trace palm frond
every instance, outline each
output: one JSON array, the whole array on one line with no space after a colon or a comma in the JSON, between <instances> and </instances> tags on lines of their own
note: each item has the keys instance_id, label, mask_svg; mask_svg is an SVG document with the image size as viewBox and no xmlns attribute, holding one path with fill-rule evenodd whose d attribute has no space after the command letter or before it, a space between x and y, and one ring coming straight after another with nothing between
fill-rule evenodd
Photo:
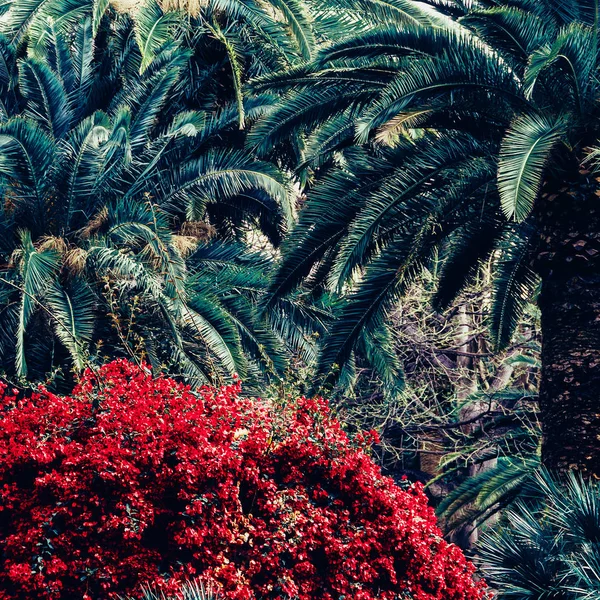
<instances>
[{"instance_id":1,"label":"palm frond","mask_svg":"<svg viewBox=\"0 0 600 600\"><path fill-rule=\"evenodd\" d=\"M34 312L38 307L38 302L45 297L58 271L60 260L59 254L52 250L37 251L32 242L30 233L26 231L21 231L21 260L20 269L22 293L16 344L16 371L18 376L26 378L28 370L25 352L25 336L29 322Z\"/></svg>"},{"instance_id":2,"label":"palm frond","mask_svg":"<svg viewBox=\"0 0 600 600\"><path fill-rule=\"evenodd\" d=\"M27 34L35 46L46 33L48 20L54 21L58 30L66 26L79 22L91 6L91 0L10 0L10 9L2 23L2 31L8 35L13 42L20 42Z\"/></svg>"},{"instance_id":3,"label":"palm frond","mask_svg":"<svg viewBox=\"0 0 600 600\"><path fill-rule=\"evenodd\" d=\"M522 494L527 485L531 485L540 466L539 458L534 457L525 459L514 457L499 457L495 466L466 479L444 498L436 510L437 514L446 521L451 529L455 529L467 522L471 522L476 518L481 525L481 518L498 504L505 506Z\"/></svg>"},{"instance_id":4,"label":"palm frond","mask_svg":"<svg viewBox=\"0 0 600 600\"><path fill-rule=\"evenodd\" d=\"M485 46L465 36L457 34L446 55L438 57L408 57L400 66L400 74L387 86L365 112L357 124L357 141L365 142L372 131L400 115L418 100L421 106L435 96L445 98L451 106L453 99L452 95L464 90L479 91L484 96L492 92L497 96L518 104L524 103L513 74L504 62L489 53Z\"/></svg>"},{"instance_id":5,"label":"palm frond","mask_svg":"<svg viewBox=\"0 0 600 600\"><path fill-rule=\"evenodd\" d=\"M80 372L86 365L87 357L89 353L88 344L91 342L96 318L96 297L84 280L78 278L72 280L67 289L58 282L53 282L47 294L46 301L55 323L55 333L62 343L68 349L76 369Z\"/></svg>"},{"instance_id":6,"label":"palm frond","mask_svg":"<svg viewBox=\"0 0 600 600\"><path fill-rule=\"evenodd\" d=\"M539 115L524 115L513 123L503 139L499 155L498 185L503 211L508 218L513 218L518 221L523 221L531 211L540 189L544 174L544 170L552 152L565 136L566 124L561 120L550 120Z\"/></svg>"},{"instance_id":7,"label":"palm frond","mask_svg":"<svg viewBox=\"0 0 600 600\"><path fill-rule=\"evenodd\" d=\"M259 189L275 200L288 224L293 218L293 205L291 199L291 191L281 173L269 163L254 160L242 151L226 151L214 150L207 153L197 159L184 164L178 172L172 174L168 185L160 199L161 206L168 210L185 211L189 220L201 220L208 204L227 200L254 189Z\"/></svg>"},{"instance_id":8,"label":"palm frond","mask_svg":"<svg viewBox=\"0 0 600 600\"><path fill-rule=\"evenodd\" d=\"M350 9L363 12L368 18L382 22L417 24L430 27L442 24L448 25L449 21L444 16L426 3L412 0L331 0L330 6L338 10Z\"/></svg>"},{"instance_id":9,"label":"palm frond","mask_svg":"<svg viewBox=\"0 0 600 600\"><path fill-rule=\"evenodd\" d=\"M92 33L94 37L97 35L100 25L100 23L108 8L110 4L110 0L94 0L92 10Z\"/></svg>"},{"instance_id":10,"label":"palm frond","mask_svg":"<svg viewBox=\"0 0 600 600\"><path fill-rule=\"evenodd\" d=\"M179 16L176 12L170 11L164 11L156 0L148 0L136 12L134 17L136 37L142 58L139 70L143 73L165 45L173 39L174 30L179 23Z\"/></svg>"},{"instance_id":11,"label":"palm frond","mask_svg":"<svg viewBox=\"0 0 600 600\"><path fill-rule=\"evenodd\" d=\"M35 122L22 118L15 118L0 126L0 147L2 151L0 158L0 176L9 182L18 183L17 204L17 210L30 211L30 222L35 225L38 234L44 231L46 218L45 213L45 196L49 182L46 175L55 151L51 138Z\"/></svg>"},{"instance_id":12,"label":"palm frond","mask_svg":"<svg viewBox=\"0 0 600 600\"><path fill-rule=\"evenodd\" d=\"M57 139L63 137L71 123L72 116L69 106L66 91L58 77L45 63L33 58L30 58L19 63L19 81L21 90L27 101L26 113L32 120L36 120L50 133Z\"/></svg>"},{"instance_id":13,"label":"palm frond","mask_svg":"<svg viewBox=\"0 0 600 600\"><path fill-rule=\"evenodd\" d=\"M92 23L90 19L86 18L76 32L74 43L73 60L75 75L75 80L73 90L70 95L71 100L71 104L77 116L82 116L88 103L89 95L92 87L94 72L93 59L95 47L93 36Z\"/></svg>"},{"instance_id":14,"label":"palm frond","mask_svg":"<svg viewBox=\"0 0 600 600\"><path fill-rule=\"evenodd\" d=\"M95 207L89 200L93 193L104 161L104 156L100 148L101 144L108 139L111 129L111 125L105 113L97 112L77 125L59 145L55 163L56 178L60 178L57 186L64 191L64 202L61 208L63 212L63 221L68 227L75 212L82 211L78 222L82 222L81 216L88 212L93 212Z\"/></svg>"},{"instance_id":15,"label":"palm frond","mask_svg":"<svg viewBox=\"0 0 600 600\"><path fill-rule=\"evenodd\" d=\"M495 259L495 274L490 327L494 346L498 349L504 348L509 344L516 327L527 303L531 301L538 284L538 279L530 267L530 247L532 232L531 227L526 223L520 226L513 226L506 231L498 243L497 255Z\"/></svg>"},{"instance_id":16,"label":"palm frond","mask_svg":"<svg viewBox=\"0 0 600 600\"><path fill-rule=\"evenodd\" d=\"M383 326L389 310L423 266L423 257L428 256L433 245L433 222L425 217L416 228L408 236L400 236L386 247L367 267L362 278L354 290L346 296L344 303L323 344L318 364L318 374L328 382L335 381L336 371L343 367L350 356L360 335L364 335L366 331L377 331Z\"/></svg>"},{"instance_id":17,"label":"palm frond","mask_svg":"<svg viewBox=\"0 0 600 600\"><path fill-rule=\"evenodd\" d=\"M306 60L310 60L315 50L317 44L311 22L311 18L309 12L303 2L296 0L270 0L270 3L275 7L280 10L289 26L302 57Z\"/></svg>"}]
</instances>

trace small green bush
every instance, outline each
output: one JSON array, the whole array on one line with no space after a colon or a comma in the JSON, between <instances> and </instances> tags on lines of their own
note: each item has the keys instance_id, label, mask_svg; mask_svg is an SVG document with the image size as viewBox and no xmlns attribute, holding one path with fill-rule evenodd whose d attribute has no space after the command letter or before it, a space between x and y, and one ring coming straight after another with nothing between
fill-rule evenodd
<instances>
[{"instance_id":1,"label":"small green bush","mask_svg":"<svg viewBox=\"0 0 600 600\"><path fill-rule=\"evenodd\" d=\"M597 483L584 481L579 475L571 474L561 482L542 469L538 475L529 497L522 499L506 512L499 526L482 539L480 550L480 560L488 584L498 590L497 599L526 600L597 600L600 596L600 487Z\"/></svg>"},{"instance_id":2,"label":"small green bush","mask_svg":"<svg viewBox=\"0 0 600 600\"><path fill-rule=\"evenodd\" d=\"M212 588L199 581L194 581L182 586L180 594L176 596L166 595L162 592L149 589L145 590L139 600L219 600L219 596L212 590ZM138 600L137 598L129 598L126 600Z\"/></svg>"}]
</instances>

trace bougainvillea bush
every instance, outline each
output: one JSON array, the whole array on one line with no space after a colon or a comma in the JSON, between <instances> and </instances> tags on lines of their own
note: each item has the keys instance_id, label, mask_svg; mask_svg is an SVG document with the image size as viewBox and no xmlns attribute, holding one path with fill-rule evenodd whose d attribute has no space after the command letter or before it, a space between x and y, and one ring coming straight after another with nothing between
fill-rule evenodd
<instances>
[{"instance_id":1,"label":"bougainvillea bush","mask_svg":"<svg viewBox=\"0 0 600 600\"><path fill-rule=\"evenodd\" d=\"M266 402L241 398L239 383L221 389L205 388L195 391L169 378L153 378L147 369L119 360L93 373L87 372L70 397L60 397L42 389L24 398L4 386L1 393L0 458L0 599L105 599L138 594L148 584L172 592L180 582L202 577L219 586L223 598L244 599L355 600L409 598L416 600L476 600L484 596L482 584L473 581L473 568L458 548L443 541L421 487L403 491L382 474L363 449L370 440L350 441L322 400L302 399L283 408Z\"/></svg>"}]
</instances>

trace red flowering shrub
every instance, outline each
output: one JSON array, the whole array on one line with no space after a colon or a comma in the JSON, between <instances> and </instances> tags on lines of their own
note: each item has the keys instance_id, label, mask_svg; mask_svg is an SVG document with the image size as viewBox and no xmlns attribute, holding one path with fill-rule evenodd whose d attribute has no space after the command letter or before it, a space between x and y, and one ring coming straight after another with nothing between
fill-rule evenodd
<instances>
[{"instance_id":1,"label":"red flowering shrub","mask_svg":"<svg viewBox=\"0 0 600 600\"><path fill-rule=\"evenodd\" d=\"M173 591L181 580L204 576L218 583L225 598L350 600L395 599L407 591L414 600L475 600L483 597L482 585L472 582L473 569L458 548L443 541L420 486L404 492L382 474L366 453L352 444L320 400L302 400L282 411L262 402L240 398L240 385L194 391L168 378L153 378L149 373L123 360L104 366L97 375L88 372L69 398L42 391L21 399L6 389L0 390L0 599L105 599L136 593L148 583Z\"/></svg>"}]
</instances>

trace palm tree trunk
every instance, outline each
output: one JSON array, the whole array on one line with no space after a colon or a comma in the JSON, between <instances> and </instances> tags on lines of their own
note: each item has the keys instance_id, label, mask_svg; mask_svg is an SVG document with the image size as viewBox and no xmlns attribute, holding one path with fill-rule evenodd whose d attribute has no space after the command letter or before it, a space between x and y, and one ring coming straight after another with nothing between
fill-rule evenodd
<instances>
[{"instance_id":1,"label":"palm tree trunk","mask_svg":"<svg viewBox=\"0 0 600 600\"><path fill-rule=\"evenodd\" d=\"M567 280L544 280L540 304L542 312L542 364L540 390L540 404L543 432L542 461L545 466L562 471L575 469L600 476L600 277L590 278L575 276Z\"/></svg>"},{"instance_id":2,"label":"palm tree trunk","mask_svg":"<svg viewBox=\"0 0 600 600\"><path fill-rule=\"evenodd\" d=\"M542 363L540 389L540 410L543 434L542 461L546 467L562 472L573 469L600 477L600 199L597 192L600 183L583 171L575 187L564 188L557 194L548 193L543 196L540 209L536 215L540 232L540 242L533 265L542 278L542 290L539 302L541 313L542 337Z\"/></svg>"}]
</instances>

